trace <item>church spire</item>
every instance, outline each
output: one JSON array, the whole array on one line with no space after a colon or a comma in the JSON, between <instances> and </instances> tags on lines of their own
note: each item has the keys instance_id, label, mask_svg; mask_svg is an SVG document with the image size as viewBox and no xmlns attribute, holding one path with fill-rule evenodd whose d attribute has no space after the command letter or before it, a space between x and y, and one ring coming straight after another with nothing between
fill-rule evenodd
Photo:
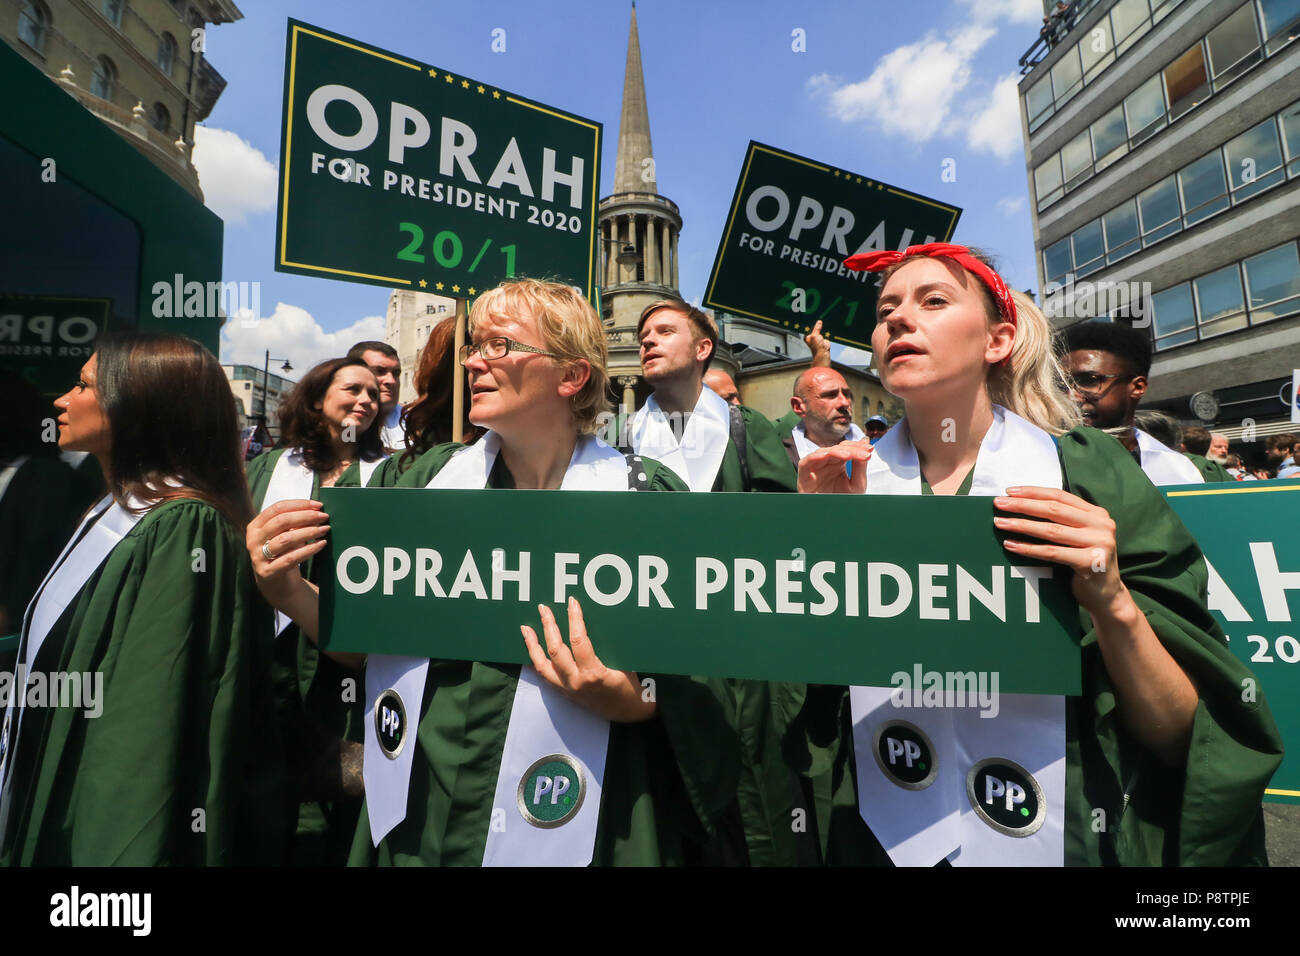
<instances>
[{"instance_id":1,"label":"church spire","mask_svg":"<svg viewBox=\"0 0 1300 956\"><path fill-rule=\"evenodd\" d=\"M614 187L614 194L629 192L658 193L654 166L647 106L639 43L635 2L633 1L629 35Z\"/></svg>"}]
</instances>

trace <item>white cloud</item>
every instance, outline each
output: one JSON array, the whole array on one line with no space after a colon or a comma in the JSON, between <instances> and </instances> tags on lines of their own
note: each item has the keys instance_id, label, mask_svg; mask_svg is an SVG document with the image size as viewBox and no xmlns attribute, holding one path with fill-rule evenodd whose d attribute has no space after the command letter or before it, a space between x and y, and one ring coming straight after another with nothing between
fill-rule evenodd
<instances>
[{"instance_id":1,"label":"white cloud","mask_svg":"<svg viewBox=\"0 0 1300 956\"><path fill-rule=\"evenodd\" d=\"M367 316L336 332L326 332L306 309L279 302L270 317L248 322L246 328L238 315L227 321L221 331L220 361L224 364L245 364L262 368L266 349L280 362L273 361L271 371L276 373L287 356L295 370L286 376L295 380L314 365L326 359L343 356L352 345L359 341L384 339L385 316Z\"/></svg>"},{"instance_id":2,"label":"white cloud","mask_svg":"<svg viewBox=\"0 0 1300 956\"><path fill-rule=\"evenodd\" d=\"M899 47L884 56L865 80L844 84L824 74L811 77L807 84L809 93L824 100L832 115L845 123L864 122L888 134L898 135L917 143L927 142L942 131L951 129L963 122L951 116L952 102L970 81L971 62L978 51L995 33L987 26L975 25L964 28L945 40L930 34L919 42Z\"/></svg>"},{"instance_id":3,"label":"white cloud","mask_svg":"<svg viewBox=\"0 0 1300 956\"><path fill-rule=\"evenodd\" d=\"M962 0L969 9L969 16L984 22L1004 19L1016 23L1041 23L1043 12L1041 0Z\"/></svg>"},{"instance_id":4,"label":"white cloud","mask_svg":"<svg viewBox=\"0 0 1300 956\"><path fill-rule=\"evenodd\" d=\"M996 203L996 209L1004 215L1009 216L1014 215L1026 206L1026 200L1024 196L1008 196L999 199Z\"/></svg>"},{"instance_id":5,"label":"white cloud","mask_svg":"<svg viewBox=\"0 0 1300 956\"><path fill-rule=\"evenodd\" d=\"M991 153L1004 160L1016 154L1022 154L1024 149L1022 136L1018 90L1018 74L1008 74L997 81L985 107L975 114L968 129L968 143L972 149Z\"/></svg>"},{"instance_id":6,"label":"white cloud","mask_svg":"<svg viewBox=\"0 0 1300 956\"><path fill-rule=\"evenodd\" d=\"M193 158L207 206L229 224L244 224L248 215L274 210L277 194L277 168L255 147L232 131L196 125Z\"/></svg>"}]
</instances>

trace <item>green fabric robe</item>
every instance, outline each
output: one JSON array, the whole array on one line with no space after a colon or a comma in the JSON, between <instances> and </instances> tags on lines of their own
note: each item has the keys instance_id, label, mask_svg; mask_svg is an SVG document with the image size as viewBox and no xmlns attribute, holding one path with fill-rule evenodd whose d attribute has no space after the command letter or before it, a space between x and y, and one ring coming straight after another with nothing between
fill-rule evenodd
<instances>
[{"instance_id":1,"label":"green fabric robe","mask_svg":"<svg viewBox=\"0 0 1300 956\"><path fill-rule=\"evenodd\" d=\"M1184 453L1187 458L1193 462L1206 482L1232 482L1236 480L1222 465L1203 456L1190 453Z\"/></svg>"},{"instance_id":2,"label":"green fabric robe","mask_svg":"<svg viewBox=\"0 0 1300 956\"><path fill-rule=\"evenodd\" d=\"M1229 651L1222 630L1206 607L1207 566L1195 541L1125 449L1103 432L1081 426L1059 438L1067 490L1107 510L1117 525L1118 558L1122 578L1162 644L1191 677L1200 692L1186 767L1170 770L1140 746L1118 718L1114 687L1104 667L1091 618L1081 610L1083 695L1066 699L1065 861L1071 865L1233 865L1266 863L1261 802L1266 785L1281 760L1282 742L1262 692L1253 703L1241 700L1250 671ZM810 687L805 698L784 700L786 757L801 771L814 804L825 863L890 865L887 856L858 814L850 713L847 687ZM1095 833L1093 809L1105 810L1106 830Z\"/></svg>"},{"instance_id":3,"label":"green fabric robe","mask_svg":"<svg viewBox=\"0 0 1300 956\"><path fill-rule=\"evenodd\" d=\"M279 745L268 674L270 635L266 606L258 595L242 537L212 506L191 499L158 504L134 526L74 597L47 636L33 663L32 672L102 673L101 714L90 718L85 708L29 707L14 727L13 801L0 863L49 866L156 865L217 865L279 861L284 842Z\"/></svg>"},{"instance_id":4,"label":"green fabric robe","mask_svg":"<svg viewBox=\"0 0 1300 956\"><path fill-rule=\"evenodd\" d=\"M27 605L90 505L101 496L92 482L57 457L31 456L14 474L0 500L0 617L5 623L0 629L0 639L12 634L16 640ZM10 659L4 656L0 663L7 667Z\"/></svg>"},{"instance_id":5,"label":"green fabric robe","mask_svg":"<svg viewBox=\"0 0 1300 956\"><path fill-rule=\"evenodd\" d=\"M363 740L364 694L361 676L320 653L315 644L292 623L275 639L272 666L278 712L282 723L292 780L310 772L302 763L333 739L358 743ZM294 813L296 834L289 861L299 865L345 865L361 804L361 799L307 800L298 805ZM248 464L246 471L255 511L260 512L275 466L286 448L263 453ZM337 480L334 487L360 486L359 464L354 462ZM305 579L317 583L319 571L313 557L301 569ZM310 498L319 500L320 476L314 476Z\"/></svg>"},{"instance_id":6,"label":"green fabric robe","mask_svg":"<svg viewBox=\"0 0 1300 956\"><path fill-rule=\"evenodd\" d=\"M650 721L632 724L612 723L593 858L594 865L676 865L711 860L711 829L735 796L739 748L727 711L728 692L721 681L666 675L640 675L656 680L658 715ZM492 803L520 668L517 664L432 660L421 703L405 818L374 848L367 813L361 814L350 862L357 865L480 865L492 819ZM381 467L378 482L423 488L462 445L444 444L430 450L399 478L394 458ZM686 491L685 483L655 460L645 459L651 491ZM513 489L514 480L498 457L487 487ZM525 825L515 815L507 826ZM592 642L599 655L600 634Z\"/></svg>"}]
</instances>

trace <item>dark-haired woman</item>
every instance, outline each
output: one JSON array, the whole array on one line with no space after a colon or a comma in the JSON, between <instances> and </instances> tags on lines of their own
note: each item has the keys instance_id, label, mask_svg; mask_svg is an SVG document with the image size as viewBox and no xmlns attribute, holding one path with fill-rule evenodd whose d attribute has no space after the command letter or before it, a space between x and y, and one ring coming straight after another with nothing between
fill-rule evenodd
<instances>
[{"instance_id":1,"label":"dark-haired woman","mask_svg":"<svg viewBox=\"0 0 1300 956\"><path fill-rule=\"evenodd\" d=\"M0 735L0 862L22 865L99 865L226 864L276 858L277 757L268 672L269 635L265 605L258 598L241 538L252 511L242 476L235 403L217 359L200 345L179 335L104 336L73 389L57 400L60 448L92 453L101 465L110 493L92 507L30 603L22 622L18 664L31 683L11 694Z\"/></svg>"},{"instance_id":2,"label":"dark-haired woman","mask_svg":"<svg viewBox=\"0 0 1300 956\"><path fill-rule=\"evenodd\" d=\"M358 675L321 653L288 618L277 614L274 674L290 769L298 799L291 861L307 865L343 864L347 855L361 805L361 751L363 707ZM280 407L281 448L261 455L247 466L255 512L289 499L319 499L320 488L364 486L385 458L380 438L379 391L375 376L360 358L337 358L315 365L294 388ZM301 568L307 580L315 582L317 570L311 559Z\"/></svg>"}]
</instances>

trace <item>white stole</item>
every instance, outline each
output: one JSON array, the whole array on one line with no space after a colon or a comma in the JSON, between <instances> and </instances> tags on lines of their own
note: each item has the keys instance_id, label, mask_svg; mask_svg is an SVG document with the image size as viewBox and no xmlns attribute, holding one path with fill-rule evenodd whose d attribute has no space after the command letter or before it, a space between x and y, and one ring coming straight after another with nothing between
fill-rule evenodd
<instances>
[{"instance_id":1,"label":"white stole","mask_svg":"<svg viewBox=\"0 0 1300 956\"><path fill-rule=\"evenodd\" d=\"M489 825L483 860L484 866L509 865L585 866L591 861L598 818L610 723L567 699L525 664L517 684L492 806L508 815L502 826ZM389 690L396 692L408 717L407 735L416 735L429 662L428 658L369 655L366 665L367 705L363 770L372 841L375 846L405 817L415 740L405 739L395 756L388 756L380 745L375 714L376 701ZM533 826L516 806L525 774L542 758L555 754L569 755L581 768L583 795L579 808L560 827ZM593 435L578 439L560 490L615 491L628 489L628 465L624 456ZM484 489L500 450L500 436L490 431L476 443L456 452L426 487L431 488Z\"/></svg>"},{"instance_id":2,"label":"white stole","mask_svg":"<svg viewBox=\"0 0 1300 956\"><path fill-rule=\"evenodd\" d=\"M791 433L800 459L817 450L821 447L807 437L804 420L794 426ZM865 433L855 424L851 424L849 430L841 441L858 441L865 438Z\"/></svg>"},{"instance_id":3,"label":"white stole","mask_svg":"<svg viewBox=\"0 0 1300 956\"><path fill-rule=\"evenodd\" d=\"M405 429L401 422L403 407L399 404L384 418L381 429L380 436L381 443L387 451L394 453L405 450Z\"/></svg>"},{"instance_id":4,"label":"white stole","mask_svg":"<svg viewBox=\"0 0 1300 956\"><path fill-rule=\"evenodd\" d=\"M315 473L305 462L300 448L285 449L279 457L274 467L259 510L263 511L274 504L288 500L311 500ZM372 461L361 460L359 464L361 486L365 487L376 469L389 456L385 455ZM277 610L275 614L275 633L277 637L292 623L292 619Z\"/></svg>"},{"instance_id":5,"label":"white stole","mask_svg":"<svg viewBox=\"0 0 1300 956\"><path fill-rule=\"evenodd\" d=\"M658 460L687 482L691 492L708 492L712 490L730 438L730 405L708 387L702 387L700 395L683 430L678 419L676 431L653 394L632 420L631 442L636 454Z\"/></svg>"},{"instance_id":6,"label":"white stole","mask_svg":"<svg viewBox=\"0 0 1300 956\"><path fill-rule=\"evenodd\" d=\"M1194 483L1203 483L1204 479L1196 465L1181 453L1168 447L1140 429L1134 429L1141 460L1141 468L1153 484L1159 486L1164 485Z\"/></svg>"},{"instance_id":7,"label":"white stole","mask_svg":"<svg viewBox=\"0 0 1300 956\"><path fill-rule=\"evenodd\" d=\"M95 572L146 513L132 514L106 494L87 514L45 578L26 610L23 621L18 673L30 673L46 637ZM4 835L11 795L11 783L8 772L21 727L26 688L14 681L0 734L0 838ZM127 503L134 507L143 506L138 499L130 498ZM14 727L16 709L18 724Z\"/></svg>"},{"instance_id":8,"label":"white stole","mask_svg":"<svg viewBox=\"0 0 1300 956\"><path fill-rule=\"evenodd\" d=\"M860 813L897 865L932 865L947 857L955 865L1062 865L1064 858L1065 702L1064 696L999 694L997 717L982 717L974 706L956 707L954 698L946 694L944 707L911 707L912 697L894 688L852 687L850 691ZM970 496L1001 496L1012 485L1064 488L1057 447L1050 434L998 405L993 406L994 421L978 450ZM986 793L973 793L967 786L978 762L992 758L1011 761L1027 771L1041 787L1046 817L1030 836L1011 836L994 828L977 813L974 805L985 801ZM881 437L867 466L867 494L921 495L919 460L905 419ZM933 747L934 778L921 789L909 789L886 774L878 758L880 735L895 721L923 731Z\"/></svg>"}]
</instances>

